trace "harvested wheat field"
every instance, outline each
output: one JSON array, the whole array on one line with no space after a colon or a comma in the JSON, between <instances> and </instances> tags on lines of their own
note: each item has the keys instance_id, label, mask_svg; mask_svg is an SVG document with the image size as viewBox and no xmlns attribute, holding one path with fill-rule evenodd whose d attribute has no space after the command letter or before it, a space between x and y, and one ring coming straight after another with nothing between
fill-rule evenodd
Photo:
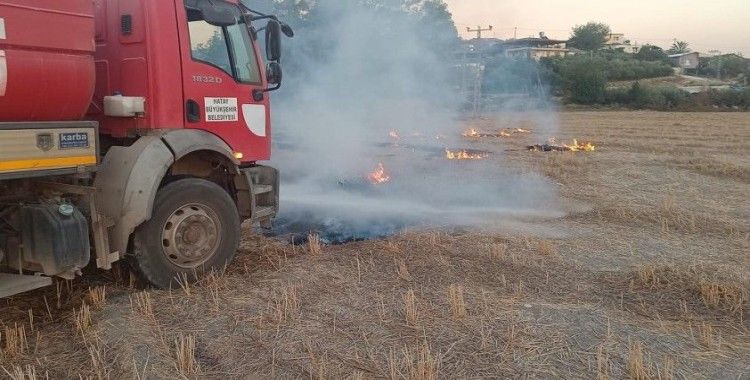
<instances>
[{"instance_id":1,"label":"harvested wheat field","mask_svg":"<svg viewBox=\"0 0 750 380\"><path fill-rule=\"evenodd\" d=\"M427 379L444 378L750 378L750 114L744 113L561 112L557 141L590 141L597 147L594 152L529 152L525 147L546 141L532 115L496 115L466 125L492 133L503 128L521 127L532 132L476 138L465 145L494 153L495 164L548 176L569 205L567 217L533 221L542 233L484 232L471 230L407 231L387 239L326 246L314 239L300 247L248 233L234 266L202 282L167 291L145 289L123 267L111 273L93 273L82 280L58 283L57 287L1 301L0 372L12 378L357 378Z\"/></svg>"}]
</instances>

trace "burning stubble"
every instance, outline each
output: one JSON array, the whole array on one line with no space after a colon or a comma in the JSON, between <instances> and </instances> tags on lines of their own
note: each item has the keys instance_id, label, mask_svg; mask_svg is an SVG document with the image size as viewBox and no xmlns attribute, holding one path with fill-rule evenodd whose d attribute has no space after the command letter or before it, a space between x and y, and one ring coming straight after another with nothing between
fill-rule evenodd
<instances>
[{"instance_id":1,"label":"burning stubble","mask_svg":"<svg viewBox=\"0 0 750 380\"><path fill-rule=\"evenodd\" d=\"M302 242L311 231L319 235L322 243L337 243L389 236L406 228L447 229L479 226L492 228L498 221L562 216L555 188L541 176L520 174L504 167L502 152L456 148L475 143L462 136L465 130L459 110L465 101L455 89L456 61L449 52L435 48L434 42L423 37L415 15L353 2L321 1L310 16L318 26L314 34L299 33L290 43L297 71L288 73L285 88L275 100L276 144L273 164L282 171L281 211L273 234ZM556 128L555 117L541 111L533 132ZM496 134L522 136L532 132L531 124L522 122L521 127L500 129ZM325 51L311 51L305 47L320 38L327 38Z\"/></svg>"}]
</instances>

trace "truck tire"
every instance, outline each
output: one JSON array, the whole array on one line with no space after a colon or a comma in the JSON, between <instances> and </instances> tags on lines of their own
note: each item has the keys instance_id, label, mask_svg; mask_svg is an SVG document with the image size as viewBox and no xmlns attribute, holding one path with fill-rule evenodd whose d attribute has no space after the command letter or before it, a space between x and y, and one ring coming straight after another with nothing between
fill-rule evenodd
<instances>
[{"instance_id":1,"label":"truck tire","mask_svg":"<svg viewBox=\"0 0 750 380\"><path fill-rule=\"evenodd\" d=\"M188 178L169 183L157 192L152 218L137 229L134 235L132 260L135 268L149 283L164 289L178 286L178 279L194 281L200 278L204 273L225 268L232 260L239 246L241 221L234 201L224 189L214 183L202 179Z\"/></svg>"}]
</instances>

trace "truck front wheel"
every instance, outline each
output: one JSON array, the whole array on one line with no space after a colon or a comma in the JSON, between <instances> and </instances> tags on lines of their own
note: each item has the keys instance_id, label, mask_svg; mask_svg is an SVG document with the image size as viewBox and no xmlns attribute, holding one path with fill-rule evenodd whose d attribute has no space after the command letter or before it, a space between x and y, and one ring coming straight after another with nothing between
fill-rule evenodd
<instances>
[{"instance_id":1,"label":"truck front wheel","mask_svg":"<svg viewBox=\"0 0 750 380\"><path fill-rule=\"evenodd\" d=\"M200 179L190 178L176 181L165 186L157 193L152 218L136 230L133 242L134 253L133 258L134 266L147 281L158 287L165 288L174 287L179 279L196 280L206 272L223 269L233 258L238 248L240 236L240 219L235 203L226 191L214 183Z\"/></svg>"}]
</instances>

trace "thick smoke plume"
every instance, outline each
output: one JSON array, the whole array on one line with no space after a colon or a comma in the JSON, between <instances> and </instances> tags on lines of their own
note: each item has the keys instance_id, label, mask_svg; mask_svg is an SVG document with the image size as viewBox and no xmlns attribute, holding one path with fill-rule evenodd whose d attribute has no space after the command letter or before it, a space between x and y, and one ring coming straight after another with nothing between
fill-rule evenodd
<instances>
[{"instance_id":1,"label":"thick smoke plume","mask_svg":"<svg viewBox=\"0 0 750 380\"><path fill-rule=\"evenodd\" d=\"M417 2L401 0L347 1L329 0L307 4L297 2L293 9L299 17L296 37L287 43L285 90L274 95L275 148L273 162L282 172L282 211L276 227L280 233L293 232L305 237L311 229L330 242L383 236L407 228L446 228L485 226L491 228L521 218L557 215L555 191L543 178L532 175L520 175L500 166L497 159L502 152L495 152L490 160L479 162L452 162L445 159L445 148L466 148L469 143L460 138L462 127L460 110L465 101L458 87L456 30L440 1ZM391 181L376 185L366 177L382 163Z\"/></svg>"}]
</instances>

